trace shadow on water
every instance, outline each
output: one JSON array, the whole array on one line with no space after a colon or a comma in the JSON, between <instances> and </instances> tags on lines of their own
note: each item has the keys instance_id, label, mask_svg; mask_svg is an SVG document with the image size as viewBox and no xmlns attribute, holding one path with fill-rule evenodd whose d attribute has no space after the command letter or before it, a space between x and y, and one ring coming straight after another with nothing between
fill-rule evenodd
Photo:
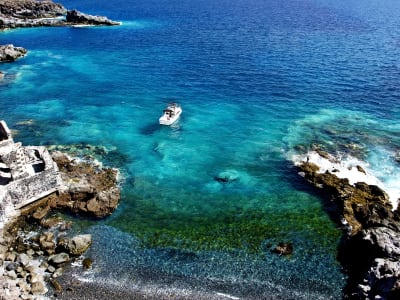
<instances>
[{"instance_id":1,"label":"shadow on water","mask_svg":"<svg viewBox=\"0 0 400 300\"><path fill-rule=\"evenodd\" d=\"M332 221L340 227L342 227L341 221L340 217L338 213L338 208L336 204L328 194L322 189L318 189L312 184L307 181L302 177L298 174L299 170L290 160L285 160L280 168L282 175L288 182L292 188L298 191L306 193L320 200L324 210L328 215Z\"/></svg>"},{"instance_id":2,"label":"shadow on water","mask_svg":"<svg viewBox=\"0 0 400 300\"><path fill-rule=\"evenodd\" d=\"M141 128L140 129L140 133L143 135L151 135L160 130L162 126L157 123L150 123L152 124L148 124Z\"/></svg>"},{"instance_id":3,"label":"shadow on water","mask_svg":"<svg viewBox=\"0 0 400 300\"><path fill-rule=\"evenodd\" d=\"M325 192L324 189L318 189L299 175L293 177L293 174L299 173L296 167L288 161L288 167L286 168L287 176L290 176L294 179L290 181L291 186L295 189L309 194L319 199L321 202L323 209L329 217L342 231L342 235L338 243L336 260L342 265L342 273L347 275L347 281L343 291L343 295L347 294L349 290L354 290L354 284L359 282L359 280L351 280L351 278L361 278L367 270L361 266L366 265L365 262L371 260L371 258L366 256L362 248L367 245L360 246L360 242L359 239L351 239L354 241L350 243L344 231L347 230L342 223L339 211L340 211L337 205L330 195ZM354 270L363 270L358 274L354 274L354 272L349 271L348 265L357 266Z\"/></svg>"}]
</instances>

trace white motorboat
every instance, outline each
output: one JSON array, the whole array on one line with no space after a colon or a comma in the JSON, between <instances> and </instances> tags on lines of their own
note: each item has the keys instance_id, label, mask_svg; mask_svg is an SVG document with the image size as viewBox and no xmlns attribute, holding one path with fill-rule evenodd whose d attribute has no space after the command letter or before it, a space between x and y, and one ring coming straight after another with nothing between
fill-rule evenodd
<instances>
[{"instance_id":1,"label":"white motorboat","mask_svg":"<svg viewBox=\"0 0 400 300\"><path fill-rule=\"evenodd\" d=\"M178 119L182 112L182 110L181 106L177 103L169 103L167 107L163 110L163 114L159 119L159 123L162 125L170 125L172 124Z\"/></svg>"}]
</instances>

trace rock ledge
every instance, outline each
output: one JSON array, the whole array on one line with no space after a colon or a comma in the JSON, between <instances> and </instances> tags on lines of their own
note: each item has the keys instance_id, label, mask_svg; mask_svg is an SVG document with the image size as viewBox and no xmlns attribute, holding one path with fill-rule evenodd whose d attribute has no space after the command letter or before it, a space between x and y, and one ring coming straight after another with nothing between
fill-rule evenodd
<instances>
[{"instance_id":1,"label":"rock ledge","mask_svg":"<svg viewBox=\"0 0 400 300\"><path fill-rule=\"evenodd\" d=\"M344 292L346 299L400 299L400 214L398 209L394 210L388 195L377 185L357 181L352 183L348 178L338 178L338 170L320 172L323 168L321 162L337 162L338 158L320 150L316 159L310 159L311 156L316 158L315 153L308 154L305 159L297 163L299 174L315 186L322 189L330 196L338 211L339 215L347 229L344 233L339 251L339 258L349 277L347 286ZM368 172L361 167L356 165L353 171L357 178L367 178Z\"/></svg>"}]
</instances>

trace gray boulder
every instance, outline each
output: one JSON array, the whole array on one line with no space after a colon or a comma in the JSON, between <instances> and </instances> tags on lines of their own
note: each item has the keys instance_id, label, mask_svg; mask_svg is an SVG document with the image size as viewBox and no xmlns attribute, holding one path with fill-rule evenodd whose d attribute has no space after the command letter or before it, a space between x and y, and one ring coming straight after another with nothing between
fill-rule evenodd
<instances>
[{"instance_id":1,"label":"gray boulder","mask_svg":"<svg viewBox=\"0 0 400 300\"><path fill-rule=\"evenodd\" d=\"M398 297L400 294L400 262L396 260L378 258L374 260L374 261L364 280L364 284L361 284L358 286L359 290L358 296L362 299L392 299L391 297L398 299Z\"/></svg>"},{"instance_id":2,"label":"gray boulder","mask_svg":"<svg viewBox=\"0 0 400 300\"><path fill-rule=\"evenodd\" d=\"M80 235L76 236L71 239L64 239L60 241L59 240L58 249L66 252L73 256L77 256L81 255L88 249L92 242L92 236L89 234L83 234L85 235Z\"/></svg>"},{"instance_id":3,"label":"gray boulder","mask_svg":"<svg viewBox=\"0 0 400 300\"><path fill-rule=\"evenodd\" d=\"M27 52L27 50L21 47L16 47L11 44L7 44L9 45L1 45L0 48L0 62L12 62L16 60L21 57L25 56Z\"/></svg>"},{"instance_id":4,"label":"gray boulder","mask_svg":"<svg viewBox=\"0 0 400 300\"><path fill-rule=\"evenodd\" d=\"M381 257L393 258L397 259L400 258L400 232L391 229L387 227L376 227L374 228L370 228L363 231L363 240L368 241L371 247L375 247L381 251Z\"/></svg>"},{"instance_id":5,"label":"gray boulder","mask_svg":"<svg viewBox=\"0 0 400 300\"><path fill-rule=\"evenodd\" d=\"M49 263L57 265L60 264L64 263L69 261L70 259L69 255L66 253L62 252L62 253L55 254L50 256L48 260L49 262Z\"/></svg>"}]
</instances>

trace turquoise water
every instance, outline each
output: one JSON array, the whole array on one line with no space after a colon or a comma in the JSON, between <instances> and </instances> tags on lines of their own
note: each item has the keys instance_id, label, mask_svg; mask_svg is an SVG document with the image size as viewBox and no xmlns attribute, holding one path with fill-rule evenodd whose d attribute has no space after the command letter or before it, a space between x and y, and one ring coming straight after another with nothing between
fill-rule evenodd
<instances>
[{"instance_id":1,"label":"turquoise water","mask_svg":"<svg viewBox=\"0 0 400 300\"><path fill-rule=\"evenodd\" d=\"M378 178L397 193L399 165L395 158L400 149L400 88L398 84L400 72L399 22L400 4L395 1L280 1L276 0L226 1L196 0L188 1L102 1L62 1L66 7L109 17L123 22L123 26L84 28L37 28L8 31L0 34L0 44L11 43L29 49L29 56L14 63L0 66L7 76L0 84L0 115L15 132L14 138L26 145L85 144L104 146L109 153L101 158L106 164L120 168L124 178L121 203L116 212L108 219L94 223L75 220L76 230L93 233L95 242L89 254L95 261L94 272L85 276L115 280L121 285L169 282L167 286L228 293L241 298L323 299L340 297L346 278L336 260L336 248L341 235L340 227L330 218L323 200L298 177L291 161L292 154L318 144L329 150L347 153L364 161ZM178 123L171 127L159 127L158 119L166 103L171 100L181 102L183 113ZM293 242L294 252L291 257L279 257L269 251L279 242ZM217 182L216 177L231 177L230 183ZM162 274L159 278L142 274Z\"/></svg>"}]
</instances>

